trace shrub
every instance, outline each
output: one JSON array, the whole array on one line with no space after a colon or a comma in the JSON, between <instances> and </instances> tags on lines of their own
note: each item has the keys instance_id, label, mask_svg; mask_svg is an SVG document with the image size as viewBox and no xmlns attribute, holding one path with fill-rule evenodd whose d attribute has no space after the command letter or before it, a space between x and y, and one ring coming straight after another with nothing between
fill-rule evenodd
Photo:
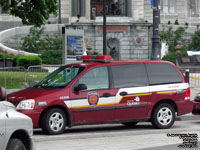
<instances>
[{"instance_id":1,"label":"shrub","mask_svg":"<svg viewBox=\"0 0 200 150\"><path fill-rule=\"evenodd\" d=\"M176 64L176 60L178 56L187 56L187 52L184 50L182 50L178 55L176 52L172 51L170 52L162 58L162 60L169 61L175 64Z\"/></svg>"},{"instance_id":2,"label":"shrub","mask_svg":"<svg viewBox=\"0 0 200 150\"><path fill-rule=\"evenodd\" d=\"M0 58L14 58L14 56L11 56L7 54L1 53L0 54Z\"/></svg>"},{"instance_id":3,"label":"shrub","mask_svg":"<svg viewBox=\"0 0 200 150\"><path fill-rule=\"evenodd\" d=\"M42 59L40 57L36 56L18 56L16 59L16 65L18 66L22 66L26 68L30 67L28 66L41 65L42 63Z\"/></svg>"},{"instance_id":4,"label":"shrub","mask_svg":"<svg viewBox=\"0 0 200 150\"><path fill-rule=\"evenodd\" d=\"M200 50L200 41L199 43L200 39L200 30L196 30L198 31L194 31L196 32L191 36L192 38L191 42L188 47L189 50L198 51Z\"/></svg>"},{"instance_id":5,"label":"shrub","mask_svg":"<svg viewBox=\"0 0 200 150\"><path fill-rule=\"evenodd\" d=\"M40 58L41 56L41 60L42 59L44 64L62 64L62 51L60 50L46 50L42 52Z\"/></svg>"},{"instance_id":6,"label":"shrub","mask_svg":"<svg viewBox=\"0 0 200 150\"><path fill-rule=\"evenodd\" d=\"M35 27L31 27L28 35L22 38L22 49L25 51L35 53L41 54L43 50L62 50L62 37L55 34L56 35L49 35L44 33L44 27L40 28Z\"/></svg>"}]
</instances>

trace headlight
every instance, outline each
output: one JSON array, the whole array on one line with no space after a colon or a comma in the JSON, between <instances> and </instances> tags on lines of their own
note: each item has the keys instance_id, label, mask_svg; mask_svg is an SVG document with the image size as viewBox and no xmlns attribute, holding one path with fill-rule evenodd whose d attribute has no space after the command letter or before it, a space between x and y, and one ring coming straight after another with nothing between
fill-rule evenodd
<instances>
[{"instance_id":1,"label":"headlight","mask_svg":"<svg viewBox=\"0 0 200 150\"><path fill-rule=\"evenodd\" d=\"M28 100L24 100L20 102L17 106L17 110L29 110L34 109L35 104L35 100L33 99L26 99Z\"/></svg>"}]
</instances>

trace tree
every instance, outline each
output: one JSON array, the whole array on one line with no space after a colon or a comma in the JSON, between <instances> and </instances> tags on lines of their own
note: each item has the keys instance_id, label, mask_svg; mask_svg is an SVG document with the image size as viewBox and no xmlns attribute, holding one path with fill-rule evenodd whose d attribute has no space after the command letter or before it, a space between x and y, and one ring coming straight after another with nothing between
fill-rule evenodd
<instances>
[{"instance_id":1,"label":"tree","mask_svg":"<svg viewBox=\"0 0 200 150\"><path fill-rule=\"evenodd\" d=\"M38 27L44 24L49 18L50 14L57 15L58 5L58 1L56 0L9 0L10 1L8 5L9 13L14 16L18 17L22 19L22 23L25 24L30 25L34 25ZM4 0L0 0L0 7L6 6L4 5L7 4L8 0Z\"/></svg>"},{"instance_id":2,"label":"tree","mask_svg":"<svg viewBox=\"0 0 200 150\"><path fill-rule=\"evenodd\" d=\"M195 31L196 32L192 35L192 39L190 44L189 45L189 50L198 51L200 50L200 41L199 43L200 39L200 30L199 30Z\"/></svg>"}]
</instances>

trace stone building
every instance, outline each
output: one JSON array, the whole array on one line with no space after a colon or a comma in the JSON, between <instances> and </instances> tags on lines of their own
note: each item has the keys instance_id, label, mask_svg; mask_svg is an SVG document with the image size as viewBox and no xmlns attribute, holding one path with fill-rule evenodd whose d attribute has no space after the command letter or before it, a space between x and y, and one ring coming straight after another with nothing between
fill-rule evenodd
<instances>
[{"instance_id":1,"label":"stone building","mask_svg":"<svg viewBox=\"0 0 200 150\"><path fill-rule=\"evenodd\" d=\"M106 0L107 4L106 8L107 12L107 53L112 54L115 59L150 59L152 46L151 44L152 32L152 17L153 12L150 4L150 0ZM66 28L75 30L78 29L84 30L84 36L86 43L86 47L88 46L92 47L92 50L102 53L103 51L103 29L102 22L103 24L102 12L103 0L61 0L61 12L60 16L62 24L65 24ZM177 19L180 25L181 24L189 23L190 25L194 25L199 23L199 17L200 13L199 8L199 0L160 0L160 6L161 10L160 17L161 23L169 23L173 24ZM5 7L0 10L1 13L0 18L0 30L12 26L21 25L20 19L9 16ZM50 23L58 23L58 17L56 18L52 16L50 19ZM116 50L113 54L112 50Z\"/></svg>"}]
</instances>

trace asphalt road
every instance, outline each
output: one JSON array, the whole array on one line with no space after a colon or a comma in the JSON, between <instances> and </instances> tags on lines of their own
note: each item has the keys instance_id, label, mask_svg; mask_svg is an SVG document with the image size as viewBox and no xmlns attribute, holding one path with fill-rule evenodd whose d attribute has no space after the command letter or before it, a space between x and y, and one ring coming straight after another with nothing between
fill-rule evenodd
<instances>
[{"instance_id":1,"label":"asphalt road","mask_svg":"<svg viewBox=\"0 0 200 150\"><path fill-rule=\"evenodd\" d=\"M164 130L154 129L150 123L146 122L140 122L137 126L133 127L126 127L120 124L112 124L80 126L74 127L70 129L66 129L64 133L60 135L52 136L45 135L38 129L34 130L34 136L36 144L36 150L133 150L137 149L152 150L178 150L182 149L186 150L188 148L179 148L178 146L183 144L183 139L180 138L180 135L187 134L196 134L200 136L200 116L195 116L188 115L181 117L179 117L172 128ZM198 148L192 148L192 150L200 149L200 138L198 137L193 139L198 141L198 145L197 143ZM173 136L169 136L169 134L177 134ZM188 139L187 135L185 139Z\"/></svg>"}]
</instances>

